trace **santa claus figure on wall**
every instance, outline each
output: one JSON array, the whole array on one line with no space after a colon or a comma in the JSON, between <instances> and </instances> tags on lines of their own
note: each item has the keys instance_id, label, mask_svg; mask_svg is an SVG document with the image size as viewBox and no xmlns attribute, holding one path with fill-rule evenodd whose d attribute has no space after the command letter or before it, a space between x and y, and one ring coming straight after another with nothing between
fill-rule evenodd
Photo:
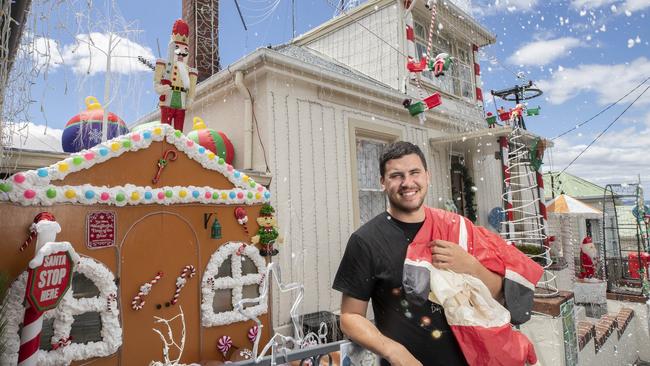
<instances>
[{"instance_id":1,"label":"santa claus figure on wall","mask_svg":"<svg viewBox=\"0 0 650 366\"><path fill-rule=\"evenodd\" d=\"M184 123L185 111L191 104L194 97L197 80L197 70L188 66L189 53L189 27L187 23L181 19L177 19L173 26L171 39L169 44L167 60L157 59L154 72L154 89L159 96L159 104L161 111L161 122L172 125L176 129L182 131Z\"/></svg>"},{"instance_id":2,"label":"santa claus figure on wall","mask_svg":"<svg viewBox=\"0 0 650 366\"><path fill-rule=\"evenodd\" d=\"M583 279L588 278L594 278L595 276L596 263L598 256L597 250L592 241L591 237L587 236L583 240L581 246L580 257L581 265L580 269L579 278Z\"/></svg>"}]
</instances>

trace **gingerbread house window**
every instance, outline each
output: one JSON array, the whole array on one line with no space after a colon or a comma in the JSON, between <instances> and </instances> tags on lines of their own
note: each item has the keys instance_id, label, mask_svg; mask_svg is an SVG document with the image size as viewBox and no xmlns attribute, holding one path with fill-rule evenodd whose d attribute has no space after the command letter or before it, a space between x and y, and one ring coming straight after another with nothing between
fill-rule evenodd
<instances>
[{"instance_id":1,"label":"gingerbread house window","mask_svg":"<svg viewBox=\"0 0 650 366\"><path fill-rule=\"evenodd\" d=\"M113 274L102 264L90 258L82 257L76 265L71 287L57 307L44 313L44 317L39 349L37 354L38 364L68 364L72 361L84 360L89 358L109 356L117 351L122 342L122 332L118 316L117 301L117 290ZM8 295L6 332L4 342L8 345L6 354L0 357L0 364L17 364L20 330L25 308L22 301L24 297L27 275L26 271L13 283ZM112 336L104 338L102 334L109 334Z\"/></svg>"},{"instance_id":2,"label":"gingerbread house window","mask_svg":"<svg viewBox=\"0 0 650 366\"><path fill-rule=\"evenodd\" d=\"M212 256L203 277L202 290L202 324L207 327L224 325L247 320L245 316L235 310L235 305L244 298L254 298L259 296L259 288L266 270L266 263L256 247L239 242L230 242L220 247ZM256 304L246 304L247 314L257 316L267 312L267 302Z\"/></svg>"}]
</instances>

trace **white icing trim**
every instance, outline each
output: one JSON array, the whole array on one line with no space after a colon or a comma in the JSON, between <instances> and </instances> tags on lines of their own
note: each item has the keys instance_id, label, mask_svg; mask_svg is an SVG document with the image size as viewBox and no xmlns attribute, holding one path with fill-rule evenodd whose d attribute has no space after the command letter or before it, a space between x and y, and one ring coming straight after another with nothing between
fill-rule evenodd
<instances>
[{"instance_id":1,"label":"white icing trim","mask_svg":"<svg viewBox=\"0 0 650 366\"><path fill-rule=\"evenodd\" d=\"M236 310L218 313L213 311L213 299L217 289L232 289L232 301L233 309L238 302L242 300L242 287L246 285L261 284L266 270L266 263L255 246L240 242L230 242L221 246L211 257L203 276L201 314L202 312L202 326L209 327L230 324L236 322L250 320ZM241 256L236 253L242 246L246 246L241 254L250 258L257 268L258 273L242 275ZM248 314L254 316L258 316L267 312L268 304L264 302L257 305L245 308ZM231 277L219 277L217 271L227 257L231 257Z\"/></svg>"},{"instance_id":2,"label":"white icing trim","mask_svg":"<svg viewBox=\"0 0 650 366\"><path fill-rule=\"evenodd\" d=\"M182 203L225 204L231 205L240 204L251 204L270 202L270 192L263 186L255 182L245 174L236 170L216 155L167 125L163 124L120 136L87 150L72 154L67 158L48 167L17 173L5 180L0 180L0 201L8 201L27 206L48 206L60 203L73 203L87 205L104 204L118 206L146 204L161 204L166 205ZM226 177L236 188L228 190L221 190L210 187L180 186L155 188L130 185L108 187L86 184L78 186L54 186L50 182L64 179L68 174L84 170L130 151L136 151L147 148L153 143L165 140L179 151L183 152L207 169L217 171ZM171 198L165 195L168 191L171 192Z\"/></svg>"},{"instance_id":3,"label":"white icing trim","mask_svg":"<svg viewBox=\"0 0 650 366\"><path fill-rule=\"evenodd\" d=\"M100 292L99 297L74 299L72 287L66 294L57 308L44 313L44 319L54 318L54 332L52 343L69 336L74 316L88 312L99 312L102 324L102 341L83 344L74 343L51 351L40 350L36 353L38 365L67 365L74 361L83 360L95 357L106 357L116 352L122 343L122 332L116 298L117 289L112 272L102 264L91 258L83 257L80 257L74 271L84 275L93 282ZM27 270L14 281L10 289L6 300L7 322L4 342L7 344L7 352L0 356L0 364L17 364L20 343L19 326L24 317L23 299L26 290ZM111 310L107 310L109 301Z\"/></svg>"}]
</instances>

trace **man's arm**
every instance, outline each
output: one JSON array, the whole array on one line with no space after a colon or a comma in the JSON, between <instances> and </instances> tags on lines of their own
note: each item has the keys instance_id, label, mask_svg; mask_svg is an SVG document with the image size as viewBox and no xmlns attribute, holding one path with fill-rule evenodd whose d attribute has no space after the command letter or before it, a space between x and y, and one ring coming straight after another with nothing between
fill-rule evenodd
<instances>
[{"instance_id":1,"label":"man's arm","mask_svg":"<svg viewBox=\"0 0 650 366\"><path fill-rule=\"evenodd\" d=\"M376 326L365 317L367 312L368 302L357 299L343 294L341 306L341 314L340 321L341 329L351 340L365 348L379 355L388 361L392 366L422 366L422 364L401 344L383 335L376 327Z\"/></svg>"},{"instance_id":2,"label":"man's arm","mask_svg":"<svg viewBox=\"0 0 650 366\"><path fill-rule=\"evenodd\" d=\"M440 269L449 269L458 273L465 273L473 276L481 280L488 288L493 298L498 300L502 298L503 277L487 269L474 257L457 244L441 240L434 240L431 244L433 259L433 266Z\"/></svg>"}]
</instances>

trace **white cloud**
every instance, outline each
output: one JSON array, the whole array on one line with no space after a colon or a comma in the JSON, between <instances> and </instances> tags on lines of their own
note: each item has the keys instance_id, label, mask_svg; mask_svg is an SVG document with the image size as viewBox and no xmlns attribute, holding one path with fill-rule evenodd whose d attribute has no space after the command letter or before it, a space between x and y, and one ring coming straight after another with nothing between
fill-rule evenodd
<instances>
[{"instance_id":1,"label":"white cloud","mask_svg":"<svg viewBox=\"0 0 650 366\"><path fill-rule=\"evenodd\" d=\"M540 0L486 0L480 0L473 3L472 14L479 16L487 16L505 12L509 13L520 12L526 12L531 11L535 8L539 1Z\"/></svg>"},{"instance_id":2,"label":"white cloud","mask_svg":"<svg viewBox=\"0 0 650 366\"><path fill-rule=\"evenodd\" d=\"M628 0L624 2L623 8L627 11L632 12L645 9L649 7L650 7L650 0Z\"/></svg>"},{"instance_id":3,"label":"white cloud","mask_svg":"<svg viewBox=\"0 0 650 366\"><path fill-rule=\"evenodd\" d=\"M599 103L604 105L615 101L650 75L650 60L644 57L640 57L629 63L609 65L601 64L580 65L575 68L568 68L555 72L550 80L543 80L536 83L544 92L550 103L555 104L561 104L575 97L582 92L591 92L596 93ZM650 104L650 91L637 101L637 105ZM646 88L642 87L625 100L629 101Z\"/></svg>"},{"instance_id":4,"label":"white cloud","mask_svg":"<svg viewBox=\"0 0 650 366\"><path fill-rule=\"evenodd\" d=\"M63 152L61 140L63 131L59 129L51 128L41 125L30 123L32 122L19 125L14 125L11 129L11 147L16 148L33 150Z\"/></svg>"},{"instance_id":5,"label":"white cloud","mask_svg":"<svg viewBox=\"0 0 650 366\"><path fill-rule=\"evenodd\" d=\"M593 9L608 5L613 3L617 0L572 0L571 3L572 7L578 9Z\"/></svg>"},{"instance_id":6,"label":"white cloud","mask_svg":"<svg viewBox=\"0 0 650 366\"><path fill-rule=\"evenodd\" d=\"M46 68L50 70L53 70L59 67L63 62L63 60L58 43L56 40L44 37L35 37L31 34L24 34L25 38L20 47L17 57L25 59L31 59L35 68L41 69Z\"/></svg>"},{"instance_id":7,"label":"white cloud","mask_svg":"<svg viewBox=\"0 0 650 366\"><path fill-rule=\"evenodd\" d=\"M619 14L626 14L626 12L632 12L644 9L650 7L650 0L627 0L622 3L616 0L571 0L571 6L576 9L596 9L602 7L609 6L613 7L612 12ZM624 11L618 13L616 10L618 7L613 4L617 3Z\"/></svg>"},{"instance_id":8,"label":"white cloud","mask_svg":"<svg viewBox=\"0 0 650 366\"><path fill-rule=\"evenodd\" d=\"M93 75L97 73L106 71L106 54L109 47L109 35L101 33L94 32L87 34L81 34L76 36L77 42L74 44L66 45L63 50L63 57L67 65L77 74L86 74ZM116 73L127 74L150 70L136 59L139 55L147 59L151 60L156 59L150 49L128 39L113 34L113 46L111 64L111 71Z\"/></svg>"},{"instance_id":9,"label":"white cloud","mask_svg":"<svg viewBox=\"0 0 650 366\"><path fill-rule=\"evenodd\" d=\"M650 185L650 161L647 157L647 142L650 138L650 114L646 114L644 123L637 128L631 127L616 131L609 131L604 135L566 170L570 173L576 175L603 186L609 183L629 183L636 182L639 173L646 187ZM580 144L574 141L574 134L554 141L555 145L552 149L553 167L550 166L547 159L545 168L557 171L563 169L586 147L585 143Z\"/></svg>"},{"instance_id":10,"label":"white cloud","mask_svg":"<svg viewBox=\"0 0 650 366\"><path fill-rule=\"evenodd\" d=\"M526 66L543 66L557 59L567 55L570 50L581 45L580 40L572 37L566 37L550 40L544 40L532 42L524 45L512 55L508 58L508 62L512 64Z\"/></svg>"}]
</instances>

